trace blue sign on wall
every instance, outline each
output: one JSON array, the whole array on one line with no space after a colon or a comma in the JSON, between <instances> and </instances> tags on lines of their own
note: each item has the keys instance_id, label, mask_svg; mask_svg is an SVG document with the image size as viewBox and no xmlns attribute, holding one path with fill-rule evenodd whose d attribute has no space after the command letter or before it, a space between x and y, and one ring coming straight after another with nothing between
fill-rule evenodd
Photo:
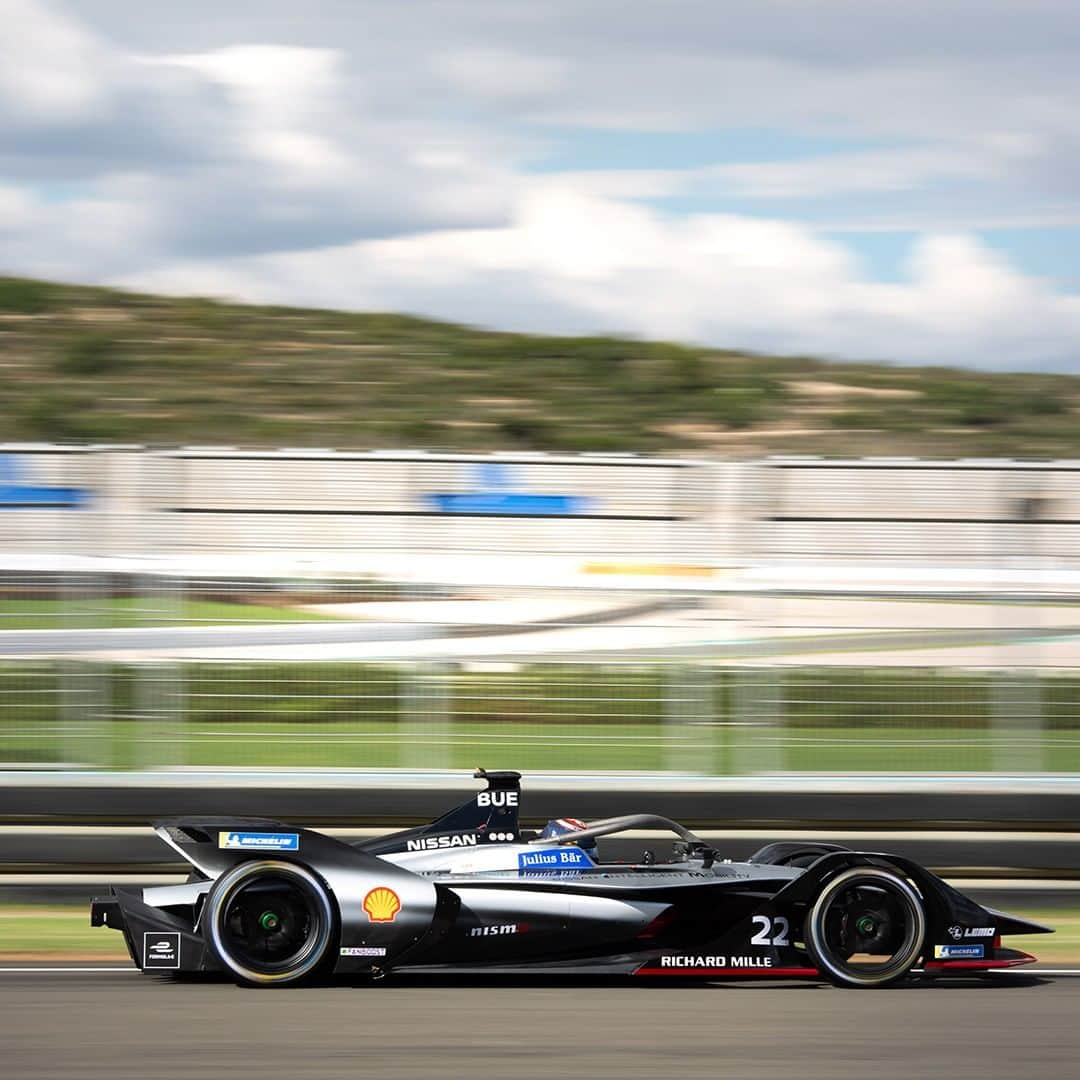
<instances>
[{"instance_id":1,"label":"blue sign on wall","mask_svg":"<svg viewBox=\"0 0 1080 1080\"><path fill-rule=\"evenodd\" d=\"M20 469L19 459L13 454L0 454L0 509L79 509L90 503L90 492L84 489L71 487L44 486L27 482L26 469Z\"/></svg>"},{"instance_id":2,"label":"blue sign on wall","mask_svg":"<svg viewBox=\"0 0 1080 1080\"><path fill-rule=\"evenodd\" d=\"M435 493L424 496L439 512L451 514L536 516L581 516L587 512L589 500L579 496L552 494L539 494L516 490L513 472L507 465L497 462L486 462L473 467L473 480L475 490L463 493Z\"/></svg>"}]
</instances>

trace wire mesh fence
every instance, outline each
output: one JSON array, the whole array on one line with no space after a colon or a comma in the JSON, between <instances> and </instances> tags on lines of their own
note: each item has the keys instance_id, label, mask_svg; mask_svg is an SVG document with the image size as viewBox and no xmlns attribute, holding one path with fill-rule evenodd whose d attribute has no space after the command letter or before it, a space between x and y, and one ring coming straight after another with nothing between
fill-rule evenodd
<instances>
[{"instance_id":1,"label":"wire mesh fence","mask_svg":"<svg viewBox=\"0 0 1080 1080\"><path fill-rule=\"evenodd\" d=\"M560 664L175 663L111 664L34 662L0 664L0 762L47 768L261 767L270 768L467 768L479 763L534 769L675 771L705 774L881 772L1080 772L1080 672L734 667L708 665Z\"/></svg>"}]
</instances>

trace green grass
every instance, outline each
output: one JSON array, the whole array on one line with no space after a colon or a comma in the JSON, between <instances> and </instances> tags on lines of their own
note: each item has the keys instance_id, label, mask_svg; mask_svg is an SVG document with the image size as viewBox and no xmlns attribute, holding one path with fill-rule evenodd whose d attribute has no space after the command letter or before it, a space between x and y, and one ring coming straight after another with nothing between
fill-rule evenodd
<instances>
[{"instance_id":1,"label":"green grass","mask_svg":"<svg viewBox=\"0 0 1080 1080\"><path fill-rule=\"evenodd\" d=\"M85 598L72 600L0 598L0 630L71 628L75 627L114 628L180 624L203 625L222 623L334 621L335 616L285 607L183 598L178 602L169 598L137 597L114 597L110 598Z\"/></svg>"},{"instance_id":2,"label":"green grass","mask_svg":"<svg viewBox=\"0 0 1080 1080\"><path fill-rule=\"evenodd\" d=\"M344 721L313 724L287 720L213 723L118 720L85 721L49 726L6 722L0 729L0 761L83 763L121 769L170 765L284 768L471 768L478 764L527 770L616 770L681 771L710 775L764 772L962 772L1027 771L1080 772L1080 732L1056 733L1041 741L1020 730L931 730L915 727L728 728L703 725L600 723L437 721L422 718L415 721Z\"/></svg>"},{"instance_id":3,"label":"green grass","mask_svg":"<svg viewBox=\"0 0 1080 1080\"><path fill-rule=\"evenodd\" d=\"M1040 911L1028 911L1023 913L1026 917L1054 928L1055 934L1010 938L1009 944L1029 952L1047 962L1080 963L1080 911L1068 908Z\"/></svg>"},{"instance_id":4,"label":"green grass","mask_svg":"<svg viewBox=\"0 0 1080 1080\"><path fill-rule=\"evenodd\" d=\"M383 767L429 766L469 769L479 760L525 770L607 770L686 771L720 775L756 771L828 772L991 771L1002 768L1005 757L995 757L995 740L988 731L932 732L913 727L861 730L850 728L782 729L724 728L691 725L560 723L547 724L458 722L441 725L427 723L416 726L350 723L314 730L290 724L260 725L256 734L245 726L223 724L211 730L190 730L185 741L187 764L196 765ZM1080 772L1080 732L1063 738L1047 756L1054 771Z\"/></svg>"},{"instance_id":5,"label":"green grass","mask_svg":"<svg viewBox=\"0 0 1080 1080\"><path fill-rule=\"evenodd\" d=\"M127 961L127 952L120 933L106 928L89 927L88 905L0 905L0 962L11 962L19 958L62 959L91 959L122 962ZM1008 938L1007 945L1030 952L1046 963L1080 963L1080 910L1063 908L1042 911L1025 909L1013 913L1055 927L1056 934Z\"/></svg>"},{"instance_id":6,"label":"green grass","mask_svg":"<svg viewBox=\"0 0 1080 1080\"><path fill-rule=\"evenodd\" d=\"M79 905L0 905L0 961L10 962L19 958L50 958L91 959L124 961L129 958L121 934L104 928L92 928L89 924L89 904Z\"/></svg>"},{"instance_id":7,"label":"green grass","mask_svg":"<svg viewBox=\"0 0 1080 1080\"><path fill-rule=\"evenodd\" d=\"M1080 399L1080 379L1063 375L1015 374L830 362L799 356L767 356L714 348L606 337L553 337L495 332L401 315L229 304L198 298L174 298L0 277L0 438L349 447L668 451L881 453L883 436L894 454L1062 456L1080 455L1080 426L1072 419ZM1008 368L1006 354L994 366Z\"/></svg>"}]
</instances>

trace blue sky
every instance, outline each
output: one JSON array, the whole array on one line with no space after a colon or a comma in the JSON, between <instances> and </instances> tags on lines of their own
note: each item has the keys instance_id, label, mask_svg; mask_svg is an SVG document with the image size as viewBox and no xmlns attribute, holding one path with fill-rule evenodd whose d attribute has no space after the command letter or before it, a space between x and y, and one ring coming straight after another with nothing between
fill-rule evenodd
<instances>
[{"instance_id":1,"label":"blue sky","mask_svg":"<svg viewBox=\"0 0 1080 1080\"><path fill-rule=\"evenodd\" d=\"M743 163L778 163L821 162L831 157L920 148L916 139L862 138L780 129L733 128L685 131L539 129L533 132L538 144L537 156L526 164L529 171L539 174L586 170L648 171L657 169L682 172ZM924 184L918 191L888 190L841 200L830 194L785 200L784 216L822 228L828 236L852 249L874 281L893 282L906 280L905 264L922 230L905 224L903 216L893 213L906 203L936 200L961 208L971 189L970 182L947 179ZM1004 206L1000 225L991 218L981 227L968 225L967 231L1011 262L1026 275L1042 278L1070 291L1080 290L1079 221L1053 225L1011 225ZM673 214L707 213L716 209L769 219L776 215L776 198L755 198L751 191L735 195L707 192L642 197L644 203Z\"/></svg>"},{"instance_id":2,"label":"blue sky","mask_svg":"<svg viewBox=\"0 0 1080 1080\"><path fill-rule=\"evenodd\" d=\"M178 292L361 309L398 309L497 327L572 333L610 332L847 358L1024 369L1080 370L1080 267L1076 243L1080 220L1080 15L1065 0L911 0L903 5L847 0L670 1L652 6L601 0L434 0L226 3L198 0L166 7L125 0L0 0L0 271Z\"/></svg>"}]
</instances>

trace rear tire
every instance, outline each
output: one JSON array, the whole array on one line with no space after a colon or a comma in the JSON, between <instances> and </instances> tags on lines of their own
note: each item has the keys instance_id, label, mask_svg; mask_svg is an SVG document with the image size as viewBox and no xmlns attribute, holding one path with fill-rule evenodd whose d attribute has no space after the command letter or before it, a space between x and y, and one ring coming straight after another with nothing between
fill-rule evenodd
<instances>
[{"instance_id":1,"label":"rear tire","mask_svg":"<svg viewBox=\"0 0 1080 1080\"><path fill-rule=\"evenodd\" d=\"M317 976L332 959L332 944L335 939L337 918L334 904L322 880L304 867L283 861L261 860L241 862L217 879L209 892L203 913L204 936L210 950L241 984L256 986L294 985Z\"/></svg>"},{"instance_id":2,"label":"rear tire","mask_svg":"<svg viewBox=\"0 0 1080 1080\"><path fill-rule=\"evenodd\" d=\"M921 899L909 882L894 872L874 867L856 867L843 872L826 883L808 914L804 930L804 939L807 950L819 971L834 984L847 987L876 988L891 985L906 977L921 955L926 933L926 918Z\"/></svg>"}]
</instances>

